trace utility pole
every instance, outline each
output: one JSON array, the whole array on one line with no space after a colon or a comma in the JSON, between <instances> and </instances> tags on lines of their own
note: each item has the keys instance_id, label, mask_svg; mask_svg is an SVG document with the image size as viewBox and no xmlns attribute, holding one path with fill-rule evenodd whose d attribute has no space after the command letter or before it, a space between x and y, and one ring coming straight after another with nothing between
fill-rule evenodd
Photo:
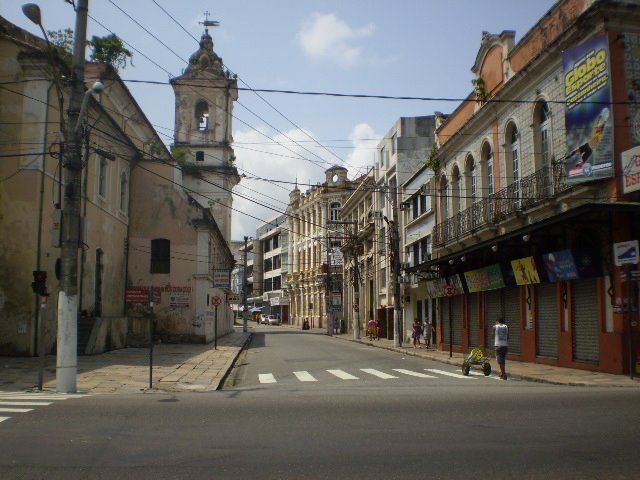
<instances>
[{"instance_id":1,"label":"utility pole","mask_svg":"<svg viewBox=\"0 0 640 480\"><path fill-rule=\"evenodd\" d=\"M353 221L354 227L354 298L354 317L353 338L356 340L360 339L360 292L359 287L360 283L359 260L358 247L359 249L358 232L358 220Z\"/></svg>"},{"instance_id":2,"label":"utility pole","mask_svg":"<svg viewBox=\"0 0 640 480\"><path fill-rule=\"evenodd\" d=\"M401 309L400 282L400 255L399 240L398 217L398 188L396 179L392 192L392 218L393 216L392 235L393 263L392 267L393 271L394 293L394 347L399 347L402 345Z\"/></svg>"},{"instance_id":3,"label":"utility pole","mask_svg":"<svg viewBox=\"0 0 640 480\"><path fill-rule=\"evenodd\" d=\"M248 321L247 316L248 312L247 297L247 260L248 236L244 236L244 249L243 262L244 266L243 271L243 283L242 287L243 303L243 332L247 332L248 324L247 326Z\"/></svg>"},{"instance_id":4,"label":"utility pole","mask_svg":"<svg viewBox=\"0 0 640 480\"><path fill-rule=\"evenodd\" d=\"M329 233L328 224L327 224L325 237L326 263L325 301L327 335L332 336L333 331L333 327L330 316L331 298L330 289L331 291L331 275L330 254Z\"/></svg>"},{"instance_id":5,"label":"utility pole","mask_svg":"<svg viewBox=\"0 0 640 480\"><path fill-rule=\"evenodd\" d=\"M64 166L64 198L62 214L61 283L61 288L58 300L58 321L56 375L56 390L61 393L74 393L77 388L77 332L78 296L78 251L81 241L80 234L81 230L80 203L82 162L81 157L82 129L77 127L84 95L84 70L88 6L88 0L78 0L76 6L76 15L71 84L71 96L69 102Z\"/></svg>"}]
</instances>

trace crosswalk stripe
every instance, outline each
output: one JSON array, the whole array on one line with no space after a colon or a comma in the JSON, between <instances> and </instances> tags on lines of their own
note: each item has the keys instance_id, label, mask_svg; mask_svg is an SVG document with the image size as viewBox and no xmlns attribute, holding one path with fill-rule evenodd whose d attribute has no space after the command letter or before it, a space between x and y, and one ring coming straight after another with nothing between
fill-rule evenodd
<instances>
[{"instance_id":1,"label":"crosswalk stripe","mask_svg":"<svg viewBox=\"0 0 640 480\"><path fill-rule=\"evenodd\" d=\"M54 400L59 401L75 398L82 398L88 395L72 395L60 394L62 395L48 394L43 395L37 394L0 394L0 400L4 399L19 400Z\"/></svg>"},{"instance_id":2,"label":"crosswalk stripe","mask_svg":"<svg viewBox=\"0 0 640 480\"><path fill-rule=\"evenodd\" d=\"M0 405L5 406L46 406L51 405L51 402L38 402L16 401L0 401Z\"/></svg>"},{"instance_id":3,"label":"crosswalk stripe","mask_svg":"<svg viewBox=\"0 0 640 480\"><path fill-rule=\"evenodd\" d=\"M391 369L393 370L404 374L421 378L437 378L437 377L419 372L403 369Z\"/></svg>"},{"instance_id":4,"label":"crosswalk stripe","mask_svg":"<svg viewBox=\"0 0 640 480\"><path fill-rule=\"evenodd\" d=\"M259 379L259 383L275 383L277 382L273 374L260 374L258 375Z\"/></svg>"},{"instance_id":5,"label":"crosswalk stripe","mask_svg":"<svg viewBox=\"0 0 640 480\"><path fill-rule=\"evenodd\" d=\"M359 377L354 376L342 370L328 370L326 371L337 377L344 380L359 380Z\"/></svg>"},{"instance_id":6,"label":"crosswalk stripe","mask_svg":"<svg viewBox=\"0 0 640 480\"><path fill-rule=\"evenodd\" d=\"M373 375L382 379L395 379L400 378L374 369L367 369L369 368L360 370L364 372Z\"/></svg>"},{"instance_id":7,"label":"crosswalk stripe","mask_svg":"<svg viewBox=\"0 0 640 480\"><path fill-rule=\"evenodd\" d=\"M312 376L309 372L305 371L295 371L294 374L298 379L299 381L306 382L314 382L318 380Z\"/></svg>"},{"instance_id":8,"label":"crosswalk stripe","mask_svg":"<svg viewBox=\"0 0 640 480\"><path fill-rule=\"evenodd\" d=\"M31 411L34 409L16 408L0 408L0 413L26 413Z\"/></svg>"},{"instance_id":9,"label":"crosswalk stripe","mask_svg":"<svg viewBox=\"0 0 640 480\"><path fill-rule=\"evenodd\" d=\"M437 369L424 369L427 371L438 374L452 377L456 378L469 379L475 379L472 377L461 374L450 372L445 371Z\"/></svg>"},{"instance_id":10,"label":"crosswalk stripe","mask_svg":"<svg viewBox=\"0 0 640 480\"><path fill-rule=\"evenodd\" d=\"M0 416L0 422L2 422L9 419L10 418L12 417L8 417Z\"/></svg>"}]
</instances>

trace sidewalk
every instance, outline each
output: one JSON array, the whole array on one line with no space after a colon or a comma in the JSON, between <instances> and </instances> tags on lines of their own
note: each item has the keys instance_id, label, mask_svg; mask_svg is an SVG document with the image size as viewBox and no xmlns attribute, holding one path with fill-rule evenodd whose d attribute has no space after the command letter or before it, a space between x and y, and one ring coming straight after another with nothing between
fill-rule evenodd
<instances>
[{"instance_id":1,"label":"sidewalk","mask_svg":"<svg viewBox=\"0 0 640 480\"><path fill-rule=\"evenodd\" d=\"M511 361L507 359L506 366L507 373L510 378L561 385L580 386L623 387L640 388L640 373L633 380L627 375L619 375L552 366L525 362ZM409 355L437 361L460 367L466 355L454 352L450 358L449 351L439 351L434 349L418 348L414 349L412 344L406 343L401 347L395 348L392 340L383 339L371 341L365 336L358 340L353 340L353 333L333 335L337 338L352 341ZM494 358L491 362L494 372L499 370Z\"/></svg>"},{"instance_id":2,"label":"sidewalk","mask_svg":"<svg viewBox=\"0 0 640 480\"><path fill-rule=\"evenodd\" d=\"M149 390L149 348L126 348L92 356L78 356L77 389L79 393L138 393L157 390L170 392L189 391L205 392L217 390L232 367L239 354L249 340L251 333L242 333L242 327L236 327L235 331L219 339L216 351L213 344L163 344L155 345L153 351L153 390ZM37 391L39 365L40 359L35 357L0 357L0 391ZM43 391L54 392L56 386L55 375L56 371L55 356L50 355L45 358L45 365L43 379Z\"/></svg>"},{"instance_id":3,"label":"sidewalk","mask_svg":"<svg viewBox=\"0 0 640 480\"><path fill-rule=\"evenodd\" d=\"M217 351L212 344L204 345L182 344L162 344L154 346L153 357L153 389L149 389L149 348L127 348L93 356L78 356L77 390L81 393L140 393L157 391L172 392L206 392L218 389L233 366L241 351L249 342L253 329L251 324L249 332L243 333L242 328L237 326L234 332L218 340ZM617 375L522 362L506 361L509 378L563 385L640 388L640 379L630 379L628 375ZM36 391L40 358L31 357L0 357L0 392ZM366 337L354 341L352 334L338 334L333 337L339 340L356 342L378 348L383 348L403 354L429 359L460 367L464 358L463 354L455 353L449 358L449 352L423 348L415 349L409 343L395 349L392 340L383 339L371 341ZM46 356L43 380L43 391L55 392L55 356ZM313 333L322 334L323 330L313 329ZM492 367L497 370L497 365L493 359Z\"/></svg>"}]
</instances>

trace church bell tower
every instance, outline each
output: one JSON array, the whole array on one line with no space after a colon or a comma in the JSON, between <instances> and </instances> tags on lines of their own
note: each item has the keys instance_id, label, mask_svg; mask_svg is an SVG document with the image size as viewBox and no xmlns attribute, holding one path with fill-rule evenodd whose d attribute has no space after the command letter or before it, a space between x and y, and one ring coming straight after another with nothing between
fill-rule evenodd
<instances>
[{"instance_id":1,"label":"church bell tower","mask_svg":"<svg viewBox=\"0 0 640 480\"><path fill-rule=\"evenodd\" d=\"M232 143L232 114L234 101L238 99L237 82L223 66L222 59L213 51L213 41L208 27L217 26L218 22L209 20L206 12L207 18L204 22L205 30L199 43L199 48L189 59L189 64L182 75L170 80L175 96L175 123L174 144L175 154L182 162L183 184L202 206L210 209L226 241L229 242L231 234L232 188L241 181L234 163L235 159Z\"/></svg>"}]
</instances>

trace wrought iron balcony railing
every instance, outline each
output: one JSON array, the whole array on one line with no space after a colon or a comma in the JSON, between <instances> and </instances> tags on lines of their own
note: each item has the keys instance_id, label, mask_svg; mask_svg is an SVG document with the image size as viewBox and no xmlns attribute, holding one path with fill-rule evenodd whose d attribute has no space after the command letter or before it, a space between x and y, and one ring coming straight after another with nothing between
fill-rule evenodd
<instances>
[{"instance_id":1,"label":"wrought iron balcony railing","mask_svg":"<svg viewBox=\"0 0 640 480\"><path fill-rule=\"evenodd\" d=\"M457 239L488 226L492 226L505 220L511 216L554 196L568 188L566 181L566 172L563 163L554 163L551 167L547 166L528 176L518 180L495 194L474 203L468 208L436 225L433 232L433 244L435 248L441 247L453 240Z\"/></svg>"}]
</instances>

